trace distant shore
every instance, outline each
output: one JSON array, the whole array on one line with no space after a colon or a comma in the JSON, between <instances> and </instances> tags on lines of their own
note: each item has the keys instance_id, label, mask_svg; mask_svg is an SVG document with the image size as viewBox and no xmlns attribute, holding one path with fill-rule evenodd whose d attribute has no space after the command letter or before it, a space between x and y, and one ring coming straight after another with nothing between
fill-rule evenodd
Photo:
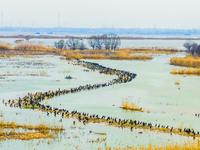
<instances>
[{"instance_id":1,"label":"distant shore","mask_svg":"<svg viewBox=\"0 0 200 150\"><path fill-rule=\"evenodd\" d=\"M87 36L67 36L69 35L63 36L43 35L0 35L0 38L15 38L32 39L39 39L37 38L42 39L64 39L75 38L84 39L88 39L91 37ZM134 37L120 36L120 39L123 40L200 40L200 37L195 38L181 37Z\"/></svg>"}]
</instances>

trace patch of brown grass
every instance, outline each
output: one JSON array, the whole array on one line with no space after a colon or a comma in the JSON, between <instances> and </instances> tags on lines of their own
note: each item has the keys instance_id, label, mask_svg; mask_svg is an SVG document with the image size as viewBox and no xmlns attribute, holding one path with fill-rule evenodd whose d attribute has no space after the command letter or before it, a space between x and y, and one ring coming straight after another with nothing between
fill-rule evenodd
<instances>
[{"instance_id":1,"label":"patch of brown grass","mask_svg":"<svg viewBox=\"0 0 200 150\"><path fill-rule=\"evenodd\" d=\"M122 101L122 107L119 107L123 109L137 111L143 112L145 111L141 109L143 108L137 108L135 103L131 102L129 102L129 101L125 99L125 100Z\"/></svg>"},{"instance_id":2,"label":"patch of brown grass","mask_svg":"<svg viewBox=\"0 0 200 150\"><path fill-rule=\"evenodd\" d=\"M51 138L55 137L51 134L44 133L38 132L16 132L12 130L13 131L11 131L8 133L4 132L0 132L0 140L3 139L14 139L27 140L36 139L47 138Z\"/></svg>"},{"instance_id":3,"label":"patch of brown grass","mask_svg":"<svg viewBox=\"0 0 200 150\"><path fill-rule=\"evenodd\" d=\"M68 52L65 52L66 59L70 60L71 59L104 59L119 60L148 60L152 59L152 56L148 55L131 55L126 51L119 52L118 54L114 54L109 56L105 56L101 54L88 55L84 54L78 54L71 51L66 51Z\"/></svg>"},{"instance_id":4,"label":"patch of brown grass","mask_svg":"<svg viewBox=\"0 0 200 150\"><path fill-rule=\"evenodd\" d=\"M12 44L6 43L0 43L0 50L9 50L14 48L10 45Z\"/></svg>"},{"instance_id":5,"label":"patch of brown grass","mask_svg":"<svg viewBox=\"0 0 200 150\"><path fill-rule=\"evenodd\" d=\"M47 126L43 124L37 125L39 126L27 125L23 125L17 124L14 122L5 122L1 120L0 123L0 140L3 139L13 139L28 140L32 139L49 138L53 138L55 137L51 134L49 134L50 129L52 131L60 131L64 130L63 127L54 126L54 127ZM35 130L32 132L15 132L14 129L18 129L19 128L31 130ZM13 129L9 132L4 132L3 129L4 129L6 128Z\"/></svg>"},{"instance_id":6,"label":"patch of brown grass","mask_svg":"<svg viewBox=\"0 0 200 150\"><path fill-rule=\"evenodd\" d=\"M177 70L175 69L169 73L176 75L176 74L185 75L196 75L200 76L200 68L194 69L191 68L187 69L181 69Z\"/></svg>"},{"instance_id":7,"label":"patch of brown grass","mask_svg":"<svg viewBox=\"0 0 200 150\"><path fill-rule=\"evenodd\" d=\"M143 47L139 48L130 48L118 49L117 52L124 51L128 51L130 53L140 53L149 54L147 53L152 54L174 54L178 52L182 52L183 51L173 48L166 48L152 47L153 48L147 47Z\"/></svg>"},{"instance_id":8,"label":"patch of brown grass","mask_svg":"<svg viewBox=\"0 0 200 150\"><path fill-rule=\"evenodd\" d=\"M120 147L116 148L106 147L106 150L112 150L110 149L115 150L199 150L200 148L200 142L198 139L197 141L193 141L187 142L183 144L174 143L166 145L162 144L164 145L159 147L158 146L149 144L149 146L147 147L140 146L134 147L135 146L130 146L124 147L126 148Z\"/></svg>"},{"instance_id":9,"label":"patch of brown grass","mask_svg":"<svg viewBox=\"0 0 200 150\"><path fill-rule=\"evenodd\" d=\"M152 58L152 56L148 55L130 55L129 53L122 51L123 52L119 52L118 54L111 55L107 57L107 59L116 60L151 60Z\"/></svg>"},{"instance_id":10,"label":"patch of brown grass","mask_svg":"<svg viewBox=\"0 0 200 150\"><path fill-rule=\"evenodd\" d=\"M0 123L0 129L3 128L20 128L32 130L53 130L60 131L64 130L63 127L53 126L54 127L47 126L43 124L37 125L39 126L27 125L23 125L17 124L14 122L12 122L8 123L10 122L5 122L1 120Z\"/></svg>"},{"instance_id":11,"label":"patch of brown grass","mask_svg":"<svg viewBox=\"0 0 200 150\"><path fill-rule=\"evenodd\" d=\"M27 43L25 44L21 44L15 47L14 48L14 49L19 50L28 50L26 51L31 50L35 50L35 51L39 50L46 51L58 50L60 50L53 47L46 46L39 44L40 45Z\"/></svg>"},{"instance_id":12,"label":"patch of brown grass","mask_svg":"<svg viewBox=\"0 0 200 150\"><path fill-rule=\"evenodd\" d=\"M189 67L200 68L200 57L196 55L188 55L184 58L174 57L170 59L170 63L171 65L184 66Z\"/></svg>"}]
</instances>

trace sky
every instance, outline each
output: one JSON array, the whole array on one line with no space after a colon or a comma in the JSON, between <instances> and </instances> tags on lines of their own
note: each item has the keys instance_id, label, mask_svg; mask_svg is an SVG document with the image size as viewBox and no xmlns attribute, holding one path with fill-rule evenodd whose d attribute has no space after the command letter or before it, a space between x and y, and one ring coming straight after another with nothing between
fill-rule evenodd
<instances>
[{"instance_id":1,"label":"sky","mask_svg":"<svg viewBox=\"0 0 200 150\"><path fill-rule=\"evenodd\" d=\"M200 0L0 0L0 27L2 27L2 19L3 21L3 26L11 27L57 27L88 28L100 28L104 27L111 28L111 27L118 28L158 28L181 29L191 29L196 28L200 29L200 10L199 8L200 4Z\"/></svg>"}]
</instances>

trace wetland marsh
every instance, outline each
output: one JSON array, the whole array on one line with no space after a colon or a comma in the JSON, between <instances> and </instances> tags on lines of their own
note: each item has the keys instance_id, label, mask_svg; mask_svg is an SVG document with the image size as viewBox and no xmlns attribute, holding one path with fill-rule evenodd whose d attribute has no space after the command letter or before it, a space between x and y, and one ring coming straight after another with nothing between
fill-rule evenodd
<instances>
[{"instance_id":1,"label":"wetland marsh","mask_svg":"<svg viewBox=\"0 0 200 150\"><path fill-rule=\"evenodd\" d=\"M69 110L70 112L76 110L82 113L86 113L115 118L138 120L150 123L154 126L158 124L175 128L183 127L181 128L193 128L196 132L200 130L198 125L200 121L196 114L198 114L198 100L199 94L198 89L200 80L195 76L185 76L169 74L171 70L181 68L179 67L170 65L170 59L175 56L184 57L186 54L176 54L172 55L160 54L154 54L152 60L144 61L112 60L85 60L88 62L93 62L111 68L128 71L138 75L130 82L103 87L96 89L83 91L54 97L49 99L45 99L41 104L49 105L52 107ZM22 145L28 149L41 148L41 146L47 149L54 149L58 147L65 149L94 149L110 147L116 147L137 146L141 145L146 147L150 144L158 146L176 142L183 143L189 140L193 140L193 137L182 136L139 128L133 128L132 132L129 128L118 128L101 123L91 123L85 124L72 117L68 118L62 118L61 113L55 117L51 114L47 115L46 112L35 109L23 109L11 107L1 103L0 106L2 116L0 120L9 121L13 121L17 123L36 125L42 122L48 125L59 125L66 129L62 133L58 133L57 138L40 140L36 139L29 142L11 140L1 141L1 149L13 148L13 146ZM1 58L0 62L2 73L0 85L1 90L0 99L10 100L25 96L29 93L52 91L67 89L81 86L79 85L106 83L117 77L116 75L100 74L96 71L90 70L86 72L82 66L73 65L66 60L60 59L60 56L44 56L20 57ZM122 101L125 97L142 109L146 112L141 112L121 109ZM34 73L44 72L45 76L40 75L36 76L30 75ZM65 79L66 76L70 76L74 79ZM176 81L180 82L180 85L174 85ZM94 134L96 133L106 133L104 134Z\"/></svg>"}]
</instances>

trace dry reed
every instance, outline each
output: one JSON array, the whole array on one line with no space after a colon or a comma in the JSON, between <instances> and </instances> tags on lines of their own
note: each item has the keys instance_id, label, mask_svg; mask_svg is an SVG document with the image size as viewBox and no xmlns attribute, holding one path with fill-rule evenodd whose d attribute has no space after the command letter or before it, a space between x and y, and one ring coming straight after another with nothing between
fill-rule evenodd
<instances>
[{"instance_id":1,"label":"dry reed","mask_svg":"<svg viewBox=\"0 0 200 150\"><path fill-rule=\"evenodd\" d=\"M101 54L92 55L80 54L75 53L71 51L66 51L68 52L65 52L66 59L70 60L71 59L104 59L119 60L148 60L152 59L152 56L148 55L131 55L125 51L126 52L122 51L124 52L120 52L117 54L112 55L108 56L105 56Z\"/></svg>"},{"instance_id":2,"label":"dry reed","mask_svg":"<svg viewBox=\"0 0 200 150\"><path fill-rule=\"evenodd\" d=\"M174 57L170 59L170 63L171 65L184 66L189 67L200 68L200 57L199 57L195 55L188 55L184 58L182 58Z\"/></svg>"},{"instance_id":3,"label":"dry reed","mask_svg":"<svg viewBox=\"0 0 200 150\"><path fill-rule=\"evenodd\" d=\"M119 107L123 109L137 111L143 112L145 111L141 109L143 108L137 108L135 103L131 102L130 102L127 100L123 100L122 103L122 107Z\"/></svg>"},{"instance_id":4,"label":"dry reed","mask_svg":"<svg viewBox=\"0 0 200 150\"><path fill-rule=\"evenodd\" d=\"M27 140L34 139L47 138L51 138L55 137L51 134L49 134L49 131L60 131L64 130L63 127L53 126L54 127L47 126L43 124L37 125L39 126L27 125L23 125L17 124L14 122L5 122L1 120L0 123L0 139L14 139ZM18 129L19 128L31 130L34 130L34 132L15 132L14 129ZM4 129L6 128L13 129L8 133L9 132L4 132L3 129Z\"/></svg>"},{"instance_id":5,"label":"dry reed","mask_svg":"<svg viewBox=\"0 0 200 150\"><path fill-rule=\"evenodd\" d=\"M36 139L47 138L51 138L55 137L51 134L44 133L40 132L16 132L12 130L12 131L8 133L1 131L0 134L0 140L5 139L14 139L27 140Z\"/></svg>"},{"instance_id":6,"label":"dry reed","mask_svg":"<svg viewBox=\"0 0 200 150\"><path fill-rule=\"evenodd\" d=\"M182 68L182 69L177 70L175 69L169 73L176 75L176 74L185 75L196 75L200 76L200 68L194 69L191 68L187 69Z\"/></svg>"},{"instance_id":7,"label":"dry reed","mask_svg":"<svg viewBox=\"0 0 200 150\"><path fill-rule=\"evenodd\" d=\"M0 50L9 50L14 48L10 45L12 44L6 43L0 43Z\"/></svg>"},{"instance_id":8,"label":"dry reed","mask_svg":"<svg viewBox=\"0 0 200 150\"><path fill-rule=\"evenodd\" d=\"M12 123L7 122L7 123L1 120L0 123L0 128L20 128L32 130L50 130L61 131L65 129L61 126L61 127L56 126L50 127L43 124L37 125L39 126L27 125L23 125L17 124L14 122L10 122Z\"/></svg>"},{"instance_id":9,"label":"dry reed","mask_svg":"<svg viewBox=\"0 0 200 150\"><path fill-rule=\"evenodd\" d=\"M128 146L124 148L120 147L116 148L106 147L106 150L112 150L110 149L115 150L199 150L200 148L200 140L196 140L198 141L187 142L183 144L174 143L166 145L165 145L158 147L159 146L149 144L148 147L139 146L137 147Z\"/></svg>"},{"instance_id":10,"label":"dry reed","mask_svg":"<svg viewBox=\"0 0 200 150\"><path fill-rule=\"evenodd\" d=\"M152 56L148 55L131 55L125 52L120 52L120 53L108 56L107 59L116 60L151 60L152 58Z\"/></svg>"},{"instance_id":11,"label":"dry reed","mask_svg":"<svg viewBox=\"0 0 200 150\"><path fill-rule=\"evenodd\" d=\"M147 47L143 47L139 48L128 48L118 49L117 52L122 51L128 51L130 53L141 53L148 54L146 53L153 54L174 54L178 52L182 52L183 51L173 48L166 48L152 47L153 48Z\"/></svg>"}]
</instances>

